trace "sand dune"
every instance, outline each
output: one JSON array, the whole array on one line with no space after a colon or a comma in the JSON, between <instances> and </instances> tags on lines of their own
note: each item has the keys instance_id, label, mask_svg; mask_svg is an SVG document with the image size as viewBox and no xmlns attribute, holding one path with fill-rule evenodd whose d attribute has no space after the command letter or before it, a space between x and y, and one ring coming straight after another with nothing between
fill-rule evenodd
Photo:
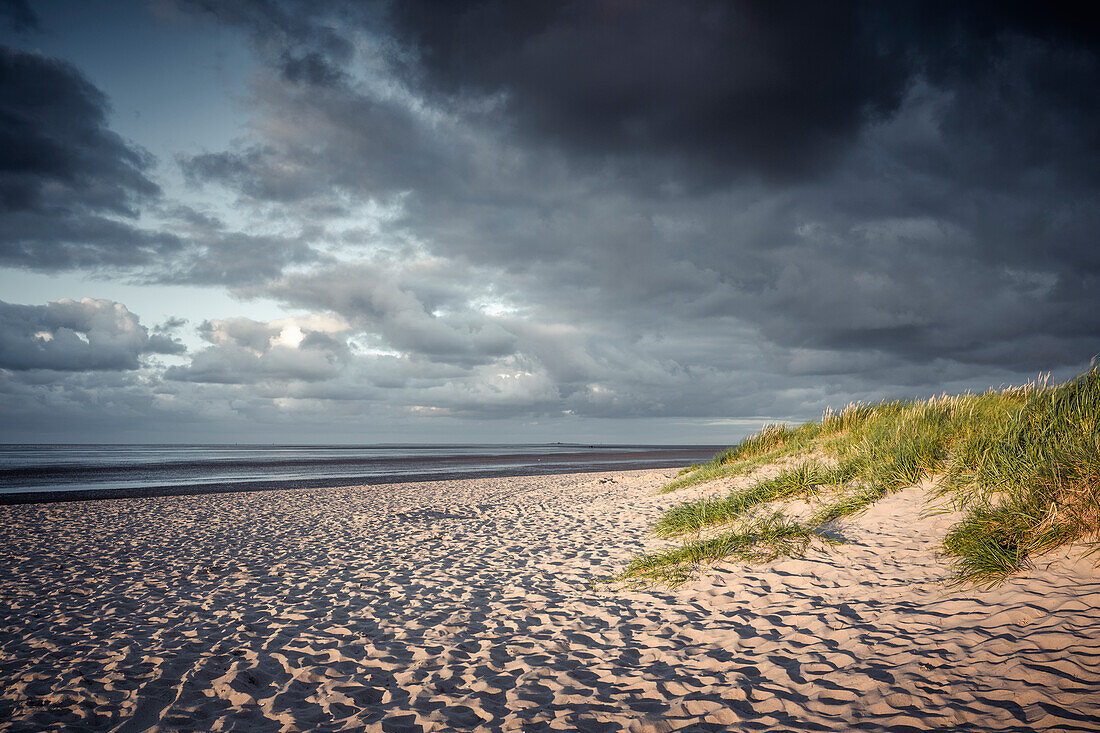
<instances>
[{"instance_id":1,"label":"sand dune","mask_svg":"<svg viewBox=\"0 0 1100 733\"><path fill-rule=\"evenodd\" d=\"M591 581L620 569L634 552L660 544L646 530L662 509L707 487L671 496L655 495L666 474L638 471L380 486L0 507L0 730L494 730L671 731L800 729L823 730L1100 730L1100 573L1091 560L1065 555L992 591L948 592L940 582L947 569L934 550L951 517L919 518L925 495L918 486L889 497L845 529L848 545L762 566L727 566L673 591L614 589Z\"/></svg>"}]
</instances>

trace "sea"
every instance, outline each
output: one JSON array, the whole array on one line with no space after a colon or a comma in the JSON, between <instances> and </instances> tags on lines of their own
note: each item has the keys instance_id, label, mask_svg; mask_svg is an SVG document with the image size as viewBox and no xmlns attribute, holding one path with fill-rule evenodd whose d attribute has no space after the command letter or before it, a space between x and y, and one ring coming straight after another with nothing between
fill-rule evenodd
<instances>
[{"instance_id":1,"label":"sea","mask_svg":"<svg viewBox=\"0 0 1100 733\"><path fill-rule=\"evenodd\" d=\"M707 461L724 447L712 445L593 445L556 443L535 445L385 445L354 446L336 445L0 445L0 503L15 503L292 488L303 488L470 478L678 467Z\"/></svg>"}]
</instances>

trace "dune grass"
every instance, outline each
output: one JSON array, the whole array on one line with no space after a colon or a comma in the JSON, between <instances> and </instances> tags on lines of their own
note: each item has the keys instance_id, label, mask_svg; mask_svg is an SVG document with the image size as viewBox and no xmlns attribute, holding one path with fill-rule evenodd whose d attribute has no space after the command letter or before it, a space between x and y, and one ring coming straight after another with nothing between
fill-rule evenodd
<instances>
[{"instance_id":1,"label":"dune grass","mask_svg":"<svg viewBox=\"0 0 1100 733\"><path fill-rule=\"evenodd\" d=\"M780 556L801 556L815 539L828 544L835 541L815 528L786 519L779 511L762 516L754 516L743 519L736 528L705 539L695 538L669 550L636 556L621 577L626 580L644 583L654 581L677 585L689 579L699 567L724 559L735 559L745 561L768 561Z\"/></svg>"},{"instance_id":2,"label":"dune grass","mask_svg":"<svg viewBox=\"0 0 1100 733\"><path fill-rule=\"evenodd\" d=\"M806 460L770 479L758 481L747 489L732 492L726 497L707 497L678 505L664 514L655 525L655 531L659 536L670 537L699 531L709 525L732 521L740 517L751 508L774 501L817 494L817 485L831 482L831 471L815 461Z\"/></svg>"},{"instance_id":3,"label":"dune grass","mask_svg":"<svg viewBox=\"0 0 1100 733\"><path fill-rule=\"evenodd\" d=\"M815 537L824 537L825 525L858 513L890 493L935 475L937 498L964 515L943 540L943 550L953 564L954 582L989 586L1030 565L1032 558L1071 542L1086 542L1100 548L1100 369L1095 369L1055 387L1042 382L985 393L847 406L843 411L827 410L820 421L793 427L772 424L669 483L668 492L726 477L744 475L770 462L795 461L775 477L756 481L725 496L704 498L674 506L654 526L662 537L691 536L680 547L636 558L623 577L683 581L694 567L723 558L750 560L803 552ZM815 500L818 505L806 523L791 522L774 513L765 521L751 515L760 506L798 498ZM706 529L708 539L697 538Z\"/></svg>"},{"instance_id":4,"label":"dune grass","mask_svg":"<svg viewBox=\"0 0 1100 733\"><path fill-rule=\"evenodd\" d=\"M789 455L782 447L763 454L740 460L735 459L725 462L719 460L721 454L711 461L685 470L678 477L663 488L660 493L670 493L677 490L719 479L738 476L747 474L762 466L766 465Z\"/></svg>"}]
</instances>

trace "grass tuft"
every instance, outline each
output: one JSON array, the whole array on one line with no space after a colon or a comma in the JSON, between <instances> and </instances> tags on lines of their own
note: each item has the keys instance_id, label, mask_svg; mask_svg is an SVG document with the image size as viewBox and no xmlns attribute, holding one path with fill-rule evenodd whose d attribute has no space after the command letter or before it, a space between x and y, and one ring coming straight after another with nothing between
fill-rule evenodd
<instances>
[{"instance_id":1,"label":"grass tuft","mask_svg":"<svg viewBox=\"0 0 1100 733\"><path fill-rule=\"evenodd\" d=\"M706 497L673 507L660 518L654 528L658 535L666 537L678 536L698 531L708 526L734 521L750 509L769 502L817 494L817 485L831 483L832 473L816 461L804 461L772 478L759 481L747 489L731 492L727 497Z\"/></svg>"},{"instance_id":2,"label":"grass tuft","mask_svg":"<svg viewBox=\"0 0 1100 733\"><path fill-rule=\"evenodd\" d=\"M696 533L713 526L741 523L738 528L707 539L694 539L673 550L642 556L625 572L628 577L680 578L678 566L692 567L724 557L749 560L802 551L812 538L821 535L822 525L856 514L894 491L935 475L940 477L936 495L965 516L944 538L943 549L953 562L955 582L990 586L1031 565L1031 558L1072 542L1086 542L1100 550L1100 369L1094 369L1064 384L1051 386L1044 380L996 391L872 405L854 403L839 411L826 410L819 423L769 425L706 463L686 470L664 489L670 492L717 479L749 473L763 465L801 457L801 461L771 479L762 479L727 496L699 499L673 507L655 524L655 532L668 538ZM823 499L806 524L790 522L775 514L764 520L749 516L759 505L794 499ZM829 455L835 465L828 467L814 456Z\"/></svg>"},{"instance_id":3,"label":"grass tuft","mask_svg":"<svg viewBox=\"0 0 1100 733\"><path fill-rule=\"evenodd\" d=\"M687 540L675 548L636 556L619 579L631 582L660 582L675 586L688 580L704 567L722 559L736 559L749 562L772 560L780 556L797 557L803 555L815 538L827 543L835 542L807 525L787 520L779 511L759 517L748 517L736 528L708 538Z\"/></svg>"},{"instance_id":4,"label":"grass tuft","mask_svg":"<svg viewBox=\"0 0 1100 733\"><path fill-rule=\"evenodd\" d=\"M886 491L880 487L874 486L865 486L843 493L831 502L818 508L811 517L810 522L815 525L820 525L838 520L861 512L886 495Z\"/></svg>"}]
</instances>

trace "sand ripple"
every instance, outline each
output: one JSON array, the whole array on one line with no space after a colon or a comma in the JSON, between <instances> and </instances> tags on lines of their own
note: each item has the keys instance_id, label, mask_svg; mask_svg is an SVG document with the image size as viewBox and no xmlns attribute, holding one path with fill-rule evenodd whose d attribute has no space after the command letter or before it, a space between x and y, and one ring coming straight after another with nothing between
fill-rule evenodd
<instances>
[{"instance_id":1,"label":"sand ripple","mask_svg":"<svg viewBox=\"0 0 1100 733\"><path fill-rule=\"evenodd\" d=\"M616 731L743 730L1100 730L1100 574L1090 561L1059 555L1047 567L988 592L948 593L939 582L946 570L934 549L951 517L918 518L923 496L916 487L884 500L847 531L849 544L808 558L720 570L675 591L621 591L590 582L622 567L632 553L655 544L645 526L678 497L653 495L664 475L631 472L0 507L0 730L380 730Z\"/></svg>"}]
</instances>

